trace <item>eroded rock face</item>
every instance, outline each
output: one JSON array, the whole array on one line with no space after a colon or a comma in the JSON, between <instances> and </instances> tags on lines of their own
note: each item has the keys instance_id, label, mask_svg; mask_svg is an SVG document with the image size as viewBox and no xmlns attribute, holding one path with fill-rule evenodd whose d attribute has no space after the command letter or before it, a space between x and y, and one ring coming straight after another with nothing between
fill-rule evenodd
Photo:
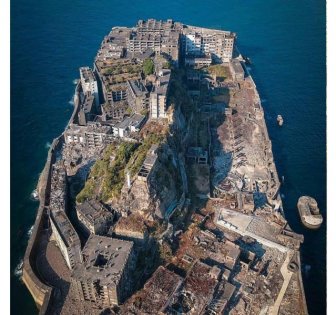
<instances>
[{"instance_id":1,"label":"eroded rock face","mask_svg":"<svg viewBox=\"0 0 336 315\"><path fill-rule=\"evenodd\" d=\"M172 149L170 148L168 144L163 144L158 151L158 159L151 171L148 177L144 179L138 176L135 176L130 188L126 187L127 182L123 188L120 203L121 204L127 205L129 212L139 212L145 214L158 216L159 218L163 218L167 209L174 201L178 199L176 184L177 186L176 179L179 175L176 161L175 161Z\"/></svg>"}]
</instances>

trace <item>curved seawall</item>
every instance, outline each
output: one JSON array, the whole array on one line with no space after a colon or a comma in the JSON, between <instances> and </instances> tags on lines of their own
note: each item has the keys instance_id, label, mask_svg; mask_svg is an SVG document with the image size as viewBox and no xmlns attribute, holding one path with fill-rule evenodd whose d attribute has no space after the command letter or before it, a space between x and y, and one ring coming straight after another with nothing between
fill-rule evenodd
<instances>
[{"instance_id":1,"label":"curved seawall","mask_svg":"<svg viewBox=\"0 0 336 315\"><path fill-rule=\"evenodd\" d=\"M44 168L39 178L37 188L39 196L40 204L38 208L33 230L28 243L23 262L23 270L22 279L30 292L39 310L39 314L46 314L48 310L50 300L54 293L54 288L44 283L38 276L39 273L36 267L36 263L37 245L40 239L42 231L46 228L48 221L47 207L49 206L51 172L51 168L56 159L57 152L61 149L64 142L63 132L60 136L54 139L48 152L47 160ZM78 83L75 90L75 102L74 110L69 121L68 125L72 123L78 111L79 105L79 91L80 83Z\"/></svg>"},{"instance_id":2,"label":"curved seawall","mask_svg":"<svg viewBox=\"0 0 336 315\"><path fill-rule=\"evenodd\" d=\"M53 288L47 285L41 281L38 276L38 271L36 268L35 260L37 252L37 244L40 238L41 233L45 227L48 220L46 208L49 202L51 171L52 164L56 161L56 153L61 147L63 143L63 134L53 141L48 153L47 161L39 179L38 188L40 203L37 213L32 233L28 243L23 262L23 272L22 279L33 297L35 302L40 310L40 314L44 314L47 313L49 301L53 293Z\"/></svg>"}]
</instances>

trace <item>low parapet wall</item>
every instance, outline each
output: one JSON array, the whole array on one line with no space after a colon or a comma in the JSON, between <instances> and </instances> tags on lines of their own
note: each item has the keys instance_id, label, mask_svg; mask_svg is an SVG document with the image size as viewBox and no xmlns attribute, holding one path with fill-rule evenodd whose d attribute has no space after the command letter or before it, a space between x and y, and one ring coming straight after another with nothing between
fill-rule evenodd
<instances>
[{"instance_id":1,"label":"low parapet wall","mask_svg":"<svg viewBox=\"0 0 336 315\"><path fill-rule=\"evenodd\" d=\"M36 265L35 260L37 252L37 244L40 238L45 222L47 222L48 218L46 211L46 207L49 201L51 174L51 167L56 159L56 153L61 147L63 143L63 134L54 140L49 150L47 160L44 169L40 176L38 186L40 204L37 213L32 233L28 243L23 262L23 272L22 279L33 297L37 305L40 310L39 314L46 314L48 309L50 299L53 293L53 288L47 285L40 280L37 275Z\"/></svg>"},{"instance_id":2,"label":"low parapet wall","mask_svg":"<svg viewBox=\"0 0 336 315\"><path fill-rule=\"evenodd\" d=\"M299 269L298 272L299 284L302 296L302 302L303 310L302 310L304 315L308 315L308 309L306 300L304 287L302 278L301 261L300 252L298 252L297 255Z\"/></svg>"}]
</instances>

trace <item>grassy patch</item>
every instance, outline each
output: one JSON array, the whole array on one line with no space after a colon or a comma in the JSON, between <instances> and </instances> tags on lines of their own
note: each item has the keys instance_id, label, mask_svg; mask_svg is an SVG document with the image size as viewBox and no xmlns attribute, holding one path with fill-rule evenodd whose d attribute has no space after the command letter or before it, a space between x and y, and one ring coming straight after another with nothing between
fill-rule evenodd
<instances>
[{"instance_id":1,"label":"grassy patch","mask_svg":"<svg viewBox=\"0 0 336 315\"><path fill-rule=\"evenodd\" d=\"M89 178L81 192L77 195L76 200L78 202L82 202L86 199L94 198L98 189L99 189L102 200L106 201L111 198L119 195L123 185L124 179L124 169L136 148L137 144L124 142L120 145L115 154L115 158L111 164L110 157L114 155L113 153L117 148L113 145L108 146L105 151L102 159L97 161L92 168Z\"/></svg>"}]
</instances>

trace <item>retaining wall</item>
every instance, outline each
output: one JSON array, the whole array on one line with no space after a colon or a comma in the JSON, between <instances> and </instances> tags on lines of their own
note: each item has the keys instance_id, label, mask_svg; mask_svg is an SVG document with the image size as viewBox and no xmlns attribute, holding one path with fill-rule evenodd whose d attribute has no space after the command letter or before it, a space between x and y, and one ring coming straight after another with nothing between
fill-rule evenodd
<instances>
[{"instance_id":1,"label":"retaining wall","mask_svg":"<svg viewBox=\"0 0 336 315\"><path fill-rule=\"evenodd\" d=\"M48 218L46 211L46 207L49 202L51 174L51 167L56 159L56 153L61 147L63 143L63 134L53 141L48 153L47 161L39 179L38 188L40 204L37 213L32 233L30 237L23 261L23 272L22 279L33 297L35 302L40 310L39 314L45 314L47 313L50 300L53 294L53 288L43 283L38 277L38 273L35 262L37 251L37 245L40 239L44 226L47 222Z\"/></svg>"}]
</instances>

